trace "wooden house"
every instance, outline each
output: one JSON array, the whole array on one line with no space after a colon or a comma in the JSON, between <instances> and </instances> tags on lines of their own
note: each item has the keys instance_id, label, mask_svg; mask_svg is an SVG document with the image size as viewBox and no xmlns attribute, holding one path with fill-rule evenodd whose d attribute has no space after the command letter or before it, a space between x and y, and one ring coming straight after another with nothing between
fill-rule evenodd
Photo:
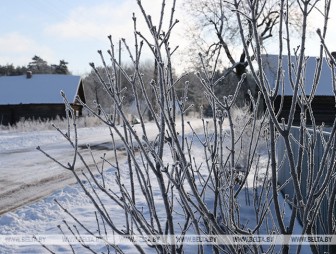
<instances>
[{"instance_id":1,"label":"wooden house","mask_svg":"<svg viewBox=\"0 0 336 254\"><path fill-rule=\"evenodd\" d=\"M82 108L75 97L79 96L85 103L84 91L82 81L80 76L53 74L33 74L27 71L27 75L15 76L4 76L0 77L0 125L14 124L22 119L54 119L58 116L64 118L66 114L64 100L60 93L63 90L68 100L78 116L82 115Z\"/></svg>"},{"instance_id":2,"label":"wooden house","mask_svg":"<svg viewBox=\"0 0 336 254\"><path fill-rule=\"evenodd\" d=\"M320 125L323 121L327 125L332 125L335 119L336 111L334 90L332 82L332 71L328 64L327 59L323 58L322 61L322 65L321 74L312 103L313 114L316 124ZM293 95L293 91L290 79L288 63L288 56L283 56L282 68L283 80L283 87L280 88L274 105L276 112L280 112L279 119L284 118L287 123ZM302 91L308 96L312 93L313 83L314 83L315 71L318 59L314 57L309 57L305 62L303 66L304 72L303 78L301 83L304 90L299 89L299 95L303 95ZM265 76L269 84L269 88L273 89L275 83L278 65L278 55L263 55L262 58ZM297 125L300 123L300 109L298 105L295 113L294 124ZM293 73L293 77L296 77L295 72L297 68L297 62L294 56L291 56L291 60ZM307 125L311 124L311 120L307 112ZM280 106L283 99L282 107Z\"/></svg>"}]
</instances>

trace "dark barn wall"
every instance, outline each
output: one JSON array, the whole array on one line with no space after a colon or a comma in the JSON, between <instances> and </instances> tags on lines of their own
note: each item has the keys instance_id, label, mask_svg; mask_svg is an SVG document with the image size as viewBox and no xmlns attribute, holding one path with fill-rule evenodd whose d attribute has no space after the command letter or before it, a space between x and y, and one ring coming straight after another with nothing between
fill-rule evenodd
<instances>
[{"instance_id":1,"label":"dark barn wall","mask_svg":"<svg viewBox=\"0 0 336 254\"><path fill-rule=\"evenodd\" d=\"M44 120L49 119L54 119L58 116L62 118L66 117L65 110L65 104L20 104L18 105L0 105L0 125L8 125L8 124L12 125L21 120L22 119L29 119L36 120L40 119ZM73 108L78 112L78 116L82 115L81 114L81 106L77 105L73 105Z\"/></svg>"},{"instance_id":2,"label":"dark barn wall","mask_svg":"<svg viewBox=\"0 0 336 254\"><path fill-rule=\"evenodd\" d=\"M335 96L315 96L312 103L313 114L317 125L321 125L323 121L327 126L332 125L335 119L336 112L335 101ZM279 120L284 117L286 124L287 122L292 100L292 96L283 96L283 103L281 111L279 115ZM300 122L300 109L297 105L294 121L294 125L298 125ZM278 96L275 101L275 112L278 113L280 106L281 100L281 96ZM308 120L307 118L307 123L309 126L312 122L307 111Z\"/></svg>"}]
</instances>

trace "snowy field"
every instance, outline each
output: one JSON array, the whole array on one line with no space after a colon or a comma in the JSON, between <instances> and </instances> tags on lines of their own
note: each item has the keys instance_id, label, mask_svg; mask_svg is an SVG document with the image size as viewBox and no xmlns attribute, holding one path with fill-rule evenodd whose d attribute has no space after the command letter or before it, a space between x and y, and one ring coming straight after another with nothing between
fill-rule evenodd
<instances>
[{"instance_id":1,"label":"snowy field","mask_svg":"<svg viewBox=\"0 0 336 254\"><path fill-rule=\"evenodd\" d=\"M34 148L38 145L57 158L64 162L71 161L72 151L70 147L56 131L45 131L20 133L1 131L0 136L0 201L2 206L6 206L9 208L2 208L0 218L0 236L7 235L62 235L58 225L62 225L61 229L65 227L63 221L67 221L71 226L75 221L56 204L55 199L90 228L97 227L96 219L93 205L83 192L79 184L76 184L71 174L49 160ZM81 148L88 144L98 149L93 149L95 156L99 158L104 153L109 153L109 131L103 127L79 128L79 138ZM4 245L0 244L0 253L49 253L39 243L26 245L19 243ZM242 220L253 222L253 206L249 206L247 200L251 194L247 188L239 197L242 213ZM46 246L55 253L72 253L71 247L64 245ZM107 168L106 174L109 184L114 185L114 168ZM193 147L193 154L199 154L199 160L203 159L203 148L195 143ZM260 151L260 165L265 167L267 163L266 152ZM120 208L112 207L106 207L111 210L116 218L124 212ZM197 130L201 129L202 121L196 119L192 121L192 126ZM79 253L90 253L78 244L71 245ZM150 138L154 138L156 133L149 123L147 126L150 134ZM159 197L156 204L159 208L159 214L165 215ZM125 253L133 253L134 249L127 245ZM139 188L136 199L141 201L143 197ZM94 247L97 252L106 251L98 245ZM290 208L286 205L285 217L290 215ZM309 247L304 247L301 253L310 253ZM153 186L153 190L159 195L158 186ZM300 227L297 225L295 234L300 234ZM249 181L249 185L253 186L253 175ZM188 249L188 253L195 253L192 247ZM129 174L125 173L122 177L127 179ZM126 160L120 164L126 167ZM211 253L211 247L208 252Z\"/></svg>"}]
</instances>

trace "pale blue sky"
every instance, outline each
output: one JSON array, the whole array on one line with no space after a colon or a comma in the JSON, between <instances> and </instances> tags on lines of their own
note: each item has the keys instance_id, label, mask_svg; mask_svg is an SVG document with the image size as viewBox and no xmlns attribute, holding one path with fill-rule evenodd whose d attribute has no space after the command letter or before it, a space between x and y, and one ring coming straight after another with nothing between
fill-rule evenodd
<instances>
[{"instance_id":1,"label":"pale blue sky","mask_svg":"<svg viewBox=\"0 0 336 254\"><path fill-rule=\"evenodd\" d=\"M109 43L107 37L110 33L115 39L117 45L120 37L125 37L131 41L133 36L132 24L132 12L138 12L138 8L135 0L34 0L30 1L24 0L4 0L0 9L0 64L14 63L14 66L21 65L27 65L34 55L38 55L49 63L58 63L61 58L69 62L69 69L75 74L82 74L91 70L91 68L88 63L92 62L101 63L97 54L98 49L105 51L109 48ZM145 6L157 8L160 1L151 1L144 1Z\"/></svg>"},{"instance_id":2,"label":"pale blue sky","mask_svg":"<svg viewBox=\"0 0 336 254\"><path fill-rule=\"evenodd\" d=\"M98 49L105 51L110 47L106 36L111 34L115 40L116 45L119 38L124 37L129 41L130 46L133 46L133 32L132 13L135 12L139 18L139 26L143 25L141 17L135 0L15 0L2 0L0 10L0 64L28 65L34 55L40 56L50 64L57 64L61 58L69 62L69 68L74 74L79 75L89 72L91 68L88 63L93 62L100 64L100 60L97 54ZM336 51L336 4L332 2L332 7L330 23L330 30L335 31L328 36L327 41L331 46L331 50ZM141 0L155 20L159 14L162 0ZM307 46L307 54L316 55L319 42L314 33ZM187 45L182 35L184 23L180 22L178 26L179 32L172 43ZM309 26L321 27L321 16L316 13ZM181 13L177 12L176 18L184 20ZM170 8L171 0L167 0L167 8ZM184 0L177 0L178 4ZM276 52L277 48L271 49Z\"/></svg>"}]
</instances>

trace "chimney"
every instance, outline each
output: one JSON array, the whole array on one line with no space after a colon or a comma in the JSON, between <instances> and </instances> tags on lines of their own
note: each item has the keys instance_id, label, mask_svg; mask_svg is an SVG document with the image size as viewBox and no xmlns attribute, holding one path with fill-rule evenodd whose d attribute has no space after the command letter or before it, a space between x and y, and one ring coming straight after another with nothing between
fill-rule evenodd
<instances>
[{"instance_id":1,"label":"chimney","mask_svg":"<svg viewBox=\"0 0 336 254\"><path fill-rule=\"evenodd\" d=\"M32 71L27 71L26 74L26 78L28 79L32 78Z\"/></svg>"}]
</instances>

